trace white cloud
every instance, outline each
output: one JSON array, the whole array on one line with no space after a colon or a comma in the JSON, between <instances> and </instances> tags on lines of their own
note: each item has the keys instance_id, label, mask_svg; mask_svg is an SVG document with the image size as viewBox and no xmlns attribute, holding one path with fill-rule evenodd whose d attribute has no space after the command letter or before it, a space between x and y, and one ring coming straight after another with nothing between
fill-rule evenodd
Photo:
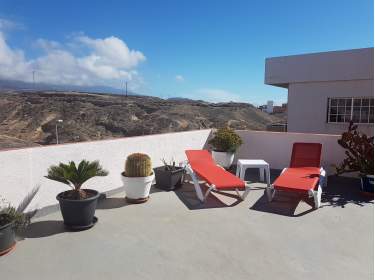
<instances>
[{"instance_id":1,"label":"white cloud","mask_svg":"<svg viewBox=\"0 0 375 280\"><path fill-rule=\"evenodd\" d=\"M53 41L40 38L36 40L34 44L35 47L43 49L45 51L49 51L55 49L63 47L61 45L61 44L55 41Z\"/></svg>"},{"instance_id":2,"label":"white cloud","mask_svg":"<svg viewBox=\"0 0 375 280\"><path fill-rule=\"evenodd\" d=\"M190 98L206 100L207 101L216 103L221 102L229 102L231 101L238 102L242 100L241 96L232 92L220 89L208 88L197 89L193 94L194 96L198 96L196 98L192 96L188 97Z\"/></svg>"},{"instance_id":3,"label":"white cloud","mask_svg":"<svg viewBox=\"0 0 375 280\"><path fill-rule=\"evenodd\" d=\"M0 30L6 30L19 29L23 29L23 25L20 24L13 21L8 20L6 19L0 18Z\"/></svg>"},{"instance_id":4,"label":"white cloud","mask_svg":"<svg viewBox=\"0 0 375 280\"><path fill-rule=\"evenodd\" d=\"M10 79L14 79L16 77L20 80L26 80L26 74L31 68L30 62L26 61L24 54L22 50L12 49L8 46L5 37L3 33L0 28L0 78Z\"/></svg>"},{"instance_id":5,"label":"white cloud","mask_svg":"<svg viewBox=\"0 0 375 280\"><path fill-rule=\"evenodd\" d=\"M177 82L183 82L185 80L183 76L181 75L176 75L175 79L176 79Z\"/></svg>"},{"instance_id":6,"label":"white cloud","mask_svg":"<svg viewBox=\"0 0 375 280\"><path fill-rule=\"evenodd\" d=\"M124 41L118 38L113 36L103 39L93 39L86 36L81 36L76 39L86 45L93 50L93 53L85 58L89 60L94 60L96 65L106 65L115 67L120 68L130 69L136 67L138 64L146 59L142 52L134 50L130 50Z\"/></svg>"},{"instance_id":7,"label":"white cloud","mask_svg":"<svg viewBox=\"0 0 375 280\"><path fill-rule=\"evenodd\" d=\"M131 50L124 41L116 37L112 36L102 39L92 38L80 34L68 41L63 43L42 39L36 40L33 45L39 48L43 51L42 55L33 59L27 59L24 54L23 50L11 48L7 42L4 33L5 27L10 25L9 21L0 20L0 78L26 81L30 82L32 79L32 72L36 70L36 78L37 82L60 84L83 85L106 85L118 87L125 80L132 81L134 86L141 78L135 68L146 59L143 53L137 50ZM73 52L72 45L79 49L80 56Z\"/></svg>"}]
</instances>

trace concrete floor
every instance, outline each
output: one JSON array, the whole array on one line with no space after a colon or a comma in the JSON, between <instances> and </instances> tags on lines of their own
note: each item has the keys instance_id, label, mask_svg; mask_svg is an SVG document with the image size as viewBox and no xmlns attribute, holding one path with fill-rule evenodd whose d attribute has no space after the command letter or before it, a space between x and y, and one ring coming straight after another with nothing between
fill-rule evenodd
<instances>
[{"instance_id":1,"label":"concrete floor","mask_svg":"<svg viewBox=\"0 0 375 280\"><path fill-rule=\"evenodd\" d=\"M299 197L286 194L277 194L273 203L267 204L264 195L264 184L254 183L253 188L246 201L238 203L234 197L217 194L211 195L205 205L198 204L191 185L186 184L178 192L164 192L153 189L149 203L138 205L129 205L123 200L124 192L100 202L96 215L100 220L92 229L80 232L66 232L63 226L60 213L53 213L33 221L25 235L24 240L19 241L15 250L9 254L0 258L0 279L39 279L195 279L363 279L374 279L374 224L373 201L357 193L353 182L342 181L338 178L330 178L322 208L312 212L309 200L304 201Z\"/></svg>"}]
</instances>

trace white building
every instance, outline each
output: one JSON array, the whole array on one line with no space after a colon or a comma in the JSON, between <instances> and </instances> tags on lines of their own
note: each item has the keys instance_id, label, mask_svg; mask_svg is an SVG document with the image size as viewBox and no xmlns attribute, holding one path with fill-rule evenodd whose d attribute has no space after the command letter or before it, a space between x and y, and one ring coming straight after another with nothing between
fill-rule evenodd
<instances>
[{"instance_id":1,"label":"white building","mask_svg":"<svg viewBox=\"0 0 375 280\"><path fill-rule=\"evenodd\" d=\"M267 103L266 112L270 114L273 113L273 101L267 101Z\"/></svg>"},{"instance_id":2,"label":"white building","mask_svg":"<svg viewBox=\"0 0 375 280\"><path fill-rule=\"evenodd\" d=\"M265 69L265 83L270 85L288 88L288 132L294 132L340 134L346 129L351 119L359 125L360 130L373 136L374 66L374 49L370 48L318 53L282 57L266 58Z\"/></svg>"},{"instance_id":3,"label":"white building","mask_svg":"<svg viewBox=\"0 0 375 280\"><path fill-rule=\"evenodd\" d=\"M273 107L274 109L273 103L274 105L273 101L267 101L267 104L266 105L262 105L257 108L261 109L264 113L265 112L269 114L273 113Z\"/></svg>"}]
</instances>

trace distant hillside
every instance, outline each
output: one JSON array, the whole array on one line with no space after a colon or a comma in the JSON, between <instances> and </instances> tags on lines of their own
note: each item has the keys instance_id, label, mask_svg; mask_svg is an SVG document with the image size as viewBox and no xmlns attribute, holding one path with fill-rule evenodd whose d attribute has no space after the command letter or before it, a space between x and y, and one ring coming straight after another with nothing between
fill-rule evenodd
<instances>
[{"instance_id":1,"label":"distant hillside","mask_svg":"<svg viewBox=\"0 0 375 280\"><path fill-rule=\"evenodd\" d=\"M71 91L82 92L101 93L124 94L124 90L112 87L106 86L87 86L65 85L59 85L43 83L37 83L33 84L33 83L14 80L0 80L0 91L12 90L27 91L35 91L33 90L40 91L64 91L68 92ZM136 95L134 92L128 91L128 95Z\"/></svg>"},{"instance_id":2,"label":"distant hillside","mask_svg":"<svg viewBox=\"0 0 375 280\"><path fill-rule=\"evenodd\" d=\"M22 146L54 144L56 142L55 129L56 120L63 119L63 127L59 129L59 138L62 143L103 139L128 136L146 135L150 134L220 127L228 125L233 128L238 129L265 130L268 124L280 121L277 117L269 115L246 103L211 103L207 102L181 99L175 100L166 100L154 97L140 96L124 96L105 94L96 94L64 92L57 93L39 92L0 92L0 148L18 147Z\"/></svg>"}]
</instances>

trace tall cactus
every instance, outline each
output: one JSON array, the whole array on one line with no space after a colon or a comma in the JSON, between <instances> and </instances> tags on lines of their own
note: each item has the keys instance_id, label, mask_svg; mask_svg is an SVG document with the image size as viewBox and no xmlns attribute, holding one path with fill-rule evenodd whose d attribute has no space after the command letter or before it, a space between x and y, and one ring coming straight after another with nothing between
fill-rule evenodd
<instances>
[{"instance_id":1,"label":"tall cactus","mask_svg":"<svg viewBox=\"0 0 375 280\"><path fill-rule=\"evenodd\" d=\"M128 156L125 165L125 176L130 177L145 177L149 176L153 173L151 159L148 155L140 153L135 153Z\"/></svg>"}]
</instances>

